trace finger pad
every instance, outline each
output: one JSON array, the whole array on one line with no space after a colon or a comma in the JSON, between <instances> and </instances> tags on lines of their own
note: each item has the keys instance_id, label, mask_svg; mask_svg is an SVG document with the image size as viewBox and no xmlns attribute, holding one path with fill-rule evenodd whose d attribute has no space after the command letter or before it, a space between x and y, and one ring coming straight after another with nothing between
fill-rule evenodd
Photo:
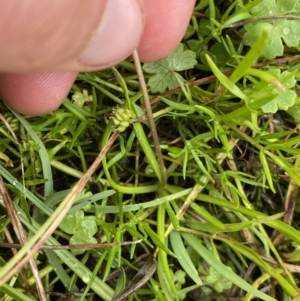
<instances>
[{"instance_id":1,"label":"finger pad","mask_svg":"<svg viewBox=\"0 0 300 301\"><path fill-rule=\"evenodd\" d=\"M0 94L3 99L11 108L20 113L33 116L44 115L58 108L67 95L77 75L77 72L59 72L55 73L45 73L23 74L0 74Z\"/></svg>"},{"instance_id":2,"label":"finger pad","mask_svg":"<svg viewBox=\"0 0 300 301\"><path fill-rule=\"evenodd\" d=\"M195 0L167 0L163 1L159 0L149 0L145 2L145 27L143 36L138 50L141 61L148 62L155 61L165 57L171 53L177 46L184 35L190 19L195 2Z\"/></svg>"}]
</instances>

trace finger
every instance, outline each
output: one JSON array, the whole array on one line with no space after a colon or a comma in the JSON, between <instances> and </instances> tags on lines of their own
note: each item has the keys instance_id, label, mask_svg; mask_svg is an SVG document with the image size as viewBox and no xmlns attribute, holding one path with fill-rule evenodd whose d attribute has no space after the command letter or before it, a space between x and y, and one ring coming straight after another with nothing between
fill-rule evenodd
<instances>
[{"instance_id":1,"label":"finger","mask_svg":"<svg viewBox=\"0 0 300 301\"><path fill-rule=\"evenodd\" d=\"M143 17L140 0L126 0L92 1L88 2L68 0L53 3L48 7L47 2L41 2L37 5L35 1L29 0L24 4L17 6L16 0L8 2L0 1L0 25L9 24L8 31L4 30L5 26L0 26L0 35L5 46L0 48L0 71L6 71L5 75L0 73L0 95L13 109L24 114L33 115L41 115L49 113L58 107L68 93L72 84L76 77L76 73L72 72L52 73L32 73L33 71L62 70L83 70L100 69L114 64L124 59L137 47L143 29ZM12 20L11 17L14 10L18 11ZM73 8L68 10L68 5ZM65 19L66 11L69 11ZM31 74L25 74L27 70Z\"/></svg>"},{"instance_id":2,"label":"finger","mask_svg":"<svg viewBox=\"0 0 300 301\"><path fill-rule=\"evenodd\" d=\"M138 48L138 52L141 60L145 62L155 61L167 56L177 47L184 35L190 20L195 2L195 0L144 0L145 24L144 32Z\"/></svg>"},{"instance_id":3,"label":"finger","mask_svg":"<svg viewBox=\"0 0 300 301\"><path fill-rule=\"evenodd\" d=\"M47 71L74 71L104 68L122 60L130 54L138 45L142 33L143 19L141 4L139 0L91 0L87 1L77 0L51 1L40 1L30 0L24 1L13 0L9 1L0 1L0 35L1 39L0 58L0 71L8 73Z\"/></svg>"},{"instance_id":4,"label":"finger","mask_svg":"<svg viewBox=\"0 0 300 301\"><path fill-rule=\"evenodd\" d=\"M46 114L57 109L68 94L72 85L76 78L77 74L76 72L56 72L54 73L45 73L23 74L4 74L0 75L0 86L1 96L11 108L20 113L33 116Z\"/></svg>"},{"instance_id":5,"label":"finger","mask_svg":"<svg viewBox=\"0 0 300 301\"><path fill-rule=\"evenodd\" d=\"M143 61L153 61L166 56L174 50L183 36L189 21L195 0L166 0L160 3L160 0L145 0L146 28L139 49L139 55ZM49 74L37 74L20 76L0 75L0 93L5 99L11 107L20 112L31 115L40 115L45 114L57 108L68 92L72 84L72 80L75 79L74 73L61 74L55 73ZM30 90L39 85L39 90L32 94ZM9 83L9 89L5 88L7 83ZM162 22L155 22L160 19ZM44 81L44 85L41 85L42 81ZM4 93L1 93L2 89Z\"/></svg>"}]
</instances>

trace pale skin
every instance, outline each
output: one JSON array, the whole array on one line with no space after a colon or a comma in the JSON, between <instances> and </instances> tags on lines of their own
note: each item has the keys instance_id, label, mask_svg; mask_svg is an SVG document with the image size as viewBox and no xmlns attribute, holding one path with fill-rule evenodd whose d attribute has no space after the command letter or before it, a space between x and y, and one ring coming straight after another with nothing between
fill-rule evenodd
<instances>
[{"instance_id":1,"label":"pale skin","mask_svg":"<svg viewBox=\"0 0 300 301\"><path fill-rule=\"evenodd\" d=\"M87 0L41 1L29 0L25 1L13 0L8 1L0 0L0 35L1 39L0 56L0 95L10 107L21 113L29 115L41 115L46 114L58 108L68 93L79 71L87 71L100 70L113 66L130 55L137 48L141 61L146 62L156 61L170 54L176 47L182 38L188 25L196 0Z\"/></svg>"}]
</instances>

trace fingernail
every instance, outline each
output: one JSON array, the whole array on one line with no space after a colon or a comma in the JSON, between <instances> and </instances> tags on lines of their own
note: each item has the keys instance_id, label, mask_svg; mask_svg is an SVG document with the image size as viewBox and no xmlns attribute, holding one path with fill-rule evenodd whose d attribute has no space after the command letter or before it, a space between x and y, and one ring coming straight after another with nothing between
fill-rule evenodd
<instances>
[{"instance_id":1,"label":"fingernail","mask_svg":"<svg viewBox=\"0 0 300 301\"><path fill-rule=\"evenodd\" d=\"M143 18L142 9L139 1L135 0L109 0L107 3L107 7L99 27L91 43L79 57L79 62L82 64L93 67L98 67L112 65L124 59L131 54L132 51L138 46L143 30Z\"/></svg>"}]
</instances>

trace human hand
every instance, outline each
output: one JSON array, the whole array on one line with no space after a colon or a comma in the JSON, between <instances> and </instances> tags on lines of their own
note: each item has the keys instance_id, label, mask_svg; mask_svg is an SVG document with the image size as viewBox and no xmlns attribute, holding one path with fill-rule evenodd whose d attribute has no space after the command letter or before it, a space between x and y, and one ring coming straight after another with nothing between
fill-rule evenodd
<instances>
[{"instance_id":1,"label":"human hand","mask_svg":"<svg viewBox=\"0 0 300 301\"><path fill-rule=\"evenodd\" d=\"M188 25L195 2L195 0L90 0L39 1L31 0L25 1L11 0L9 1L0 1L0 36L2 41L0 51L0 95L10 107L21 113L31 115L43 115L57 109L68 93L79 71L88 71L104 69L112 66L126 58L137 48L141 60L145 62L158 60L170 54L176 47L182 38Z\"/></svg>"}]
</instances>

